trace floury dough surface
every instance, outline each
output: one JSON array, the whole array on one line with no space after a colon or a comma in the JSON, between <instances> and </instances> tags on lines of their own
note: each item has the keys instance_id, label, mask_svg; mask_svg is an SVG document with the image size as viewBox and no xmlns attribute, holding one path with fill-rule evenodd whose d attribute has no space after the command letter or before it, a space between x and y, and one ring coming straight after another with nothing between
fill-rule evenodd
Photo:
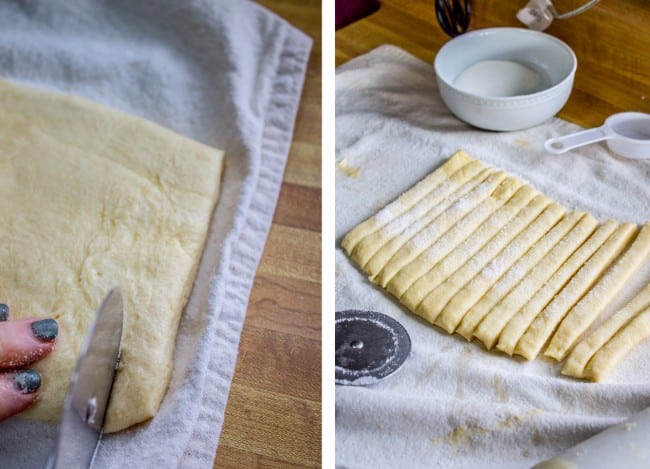
<instances>
[{"instance_id":1,"label":"floury dough surface","mask_svg":"<svg viewBox=\"0 0 650 469\"><path fill-rule=\"evenodd\" d=\"M83 339L103 297L114 286L121 287L126 308L121 364L107 416L106 431L114 432L151 418L157 411L171 375L174 342L180 316L190 292L219 190L224 157L221 151L203 145L139 118L118 112L77 97L42 91L0 80L0 214L5 221L0 228L0 298L7 302L15 319L37 316L55 317L61 326L55 352L34 367L43 375L42 398L25 416L56 422Z\"/></svg>"},{"instance_id":2,"label":"floury dough surface","mask_svg":"<svg viewBox=\"0 0 650 469\"><path fill-rule=\"evenodd\" d=\"M602 227L616 226L612 233L602 238L595 217L580 211L569 211L511 176L487 167L460 149L439 168L344 236L341 245L350 258L376 283L385 288L412 312L449 333L456 332L469 341L476 337L490 350L504 333L502 351L532 360L551 339L545 355L561 362L566 352L612 301L623 285L645 261L650 251L650 226L646 226L637 238L638 229L635 223L606 222ZM553 267L546 261L538 268L547 252L561 252L561 259ZM511 217L496 219L490 218L502 206L511 208ZM586 249L593 255L583 257L579 254ZM534 285L527 282L529 276L537 277ZM478 234L491 226L487 236ZM577 224L585 216L588 224ZM522 298L514 302L511 293ZM531 201L522 206L522 199Z\"/></svg>"}]
</instances>

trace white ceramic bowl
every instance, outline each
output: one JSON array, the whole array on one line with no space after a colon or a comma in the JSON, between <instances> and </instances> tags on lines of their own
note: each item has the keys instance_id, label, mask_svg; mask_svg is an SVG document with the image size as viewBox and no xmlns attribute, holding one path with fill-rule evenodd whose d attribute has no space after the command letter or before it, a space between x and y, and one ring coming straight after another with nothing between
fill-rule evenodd
<instances>
[{"instance_id":1,"label":"white ceramic bowl","mask_svg":"<svg viewBox=\"0 0 650 469\"><path fill-rule=\"evenodd\" d=\"M554 37L544 33L526 29L505 27L478 30L460 35L446 43L437 53L434 65L441 97L450 110L460 119L479 128L500 131L519 130L537 125L556 114L567 101L572 89L577 63L576 55L565 43Z\"/></svg>"}]
</instances>

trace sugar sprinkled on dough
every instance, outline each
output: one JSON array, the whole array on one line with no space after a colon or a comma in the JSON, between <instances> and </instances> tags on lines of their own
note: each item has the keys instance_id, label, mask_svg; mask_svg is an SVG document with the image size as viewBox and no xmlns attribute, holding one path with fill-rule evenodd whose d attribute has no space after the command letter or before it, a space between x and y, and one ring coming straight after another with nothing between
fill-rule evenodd
<instances>
[{"instance_id":1,"label":"sugar sprinkled on dough","mask_svg":"<svg viewBox=\"0 0 650 469\"><path fill-rule=\"evenodd\" d=\"M520 284L542 289L548 283L548 278L541 279L540 286L523 282L526 277L551 249L569 246L575 249L577 236L572 227L581 219L584 212L574 212L571 219L566 219L566 209L535 192L521 208L508 216L496 215L500 208L485 203L491 196L485 197L484 191L493 191L496 186L484 181L471 190L462 193L463 184L434 205L431 192L420 199L433 206L418 207L418 203L410 207L408 216L399 216L383 227L381 234L389 243L393 236L401 237L403 245L399 262L386 258L391 268L382 272L382 278L378 282L427 319L450 331L472 301L482 303L472 317L479 320L494 307L507 307L511 303L520 306L535 294L516 287ZM540 315L529 328L538 329L540 320L559 314L558 303L549 298L550 303L542 306ZM476 282L485 298L471 294L465 299L456 298L471 292L465 284L467 276L472 277L471 285ZM532 251L561 221L562 225L537 251ZM445 315L445 308L440 312L434 304L441 301L452 305ZM438 216L446 217L442 225L434 222ZM516 187L532 190L532 186L518 183ZM477 324L475 319L470 319L465 327ZM539 238L531 239L540 230L545 230ZM541 213L545 215L541 224L536 223ZM595 299L600 292L594 291L590 296ZM448 295L441 288L452 288ZM502 298L508 298L504 304L499 303ZM479 242L480 236L488 236ZM422 216L430 217L423 222ZM489 235L491 228L497 228ZM534 225L539 227L526 230ZM466 238L459 237L462 232Z\"/></svg>"}]
</instances>

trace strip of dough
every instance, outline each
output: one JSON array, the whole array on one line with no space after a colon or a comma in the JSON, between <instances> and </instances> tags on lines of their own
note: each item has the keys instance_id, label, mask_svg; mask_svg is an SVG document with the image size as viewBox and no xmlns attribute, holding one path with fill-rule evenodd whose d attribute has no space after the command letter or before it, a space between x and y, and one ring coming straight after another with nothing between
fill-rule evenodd
<instances>
[{"instance_id":1,"label":"strip of dough","mask_svg":"<svg viewBox=\"0 0 650 469\"><path fill-rule=\"evenodd\" d=\"M484 200L459 221L442 236L430 246L420 253L417 257L423 265L433 266L443 259L455 248L469 237L484 221L509 199L521 186L520 182L512 178L509 178L502 181L492 194ZM384 285L390 293L399 298L399 294L392 288L396 283L390 282ZM409 268L414 261L413 260L396 273L401 274L403 268Z\"/></svg>"},{"instance_id":2,"label":"strip of dough","mask_svg":"<svg viewBox=\"0 0 650 469\"><path fill-rule=\"evenodd\" d=\"M583 375L587 378L597 382L602 380L621 359L642 341L650 336L650 308L646 308L625 326L603 347L597 351L585 369Z\"/></svg>"},{"instance_id":3,"label":"strip of dough","mask_svg":"<svg viewBox=\"0 0 650 469\"><path fill-rule=\"evenodd\" d=\"M499 279L464 316L456 332L470 341L477 327L490 311L514 286L518 284L539 261L574 227L585 214L584 212L571 212L549 231L509 268Z\"/></svg>"},{"instance_id":4,"label":"strip of dough","mask_svg":"<svg viewBox=\"0 0 650 469\"><path fill-rule=\"evenodd\" d=\"M640 291L631 301L595 329L586 339L579 342L569 355L562 370L563 374L579 378L582 378L584 369L588 362L597 350L601 348L620 329L641 311L650 307L650 283L645 288Z\"/></svg>"},{"instance_id":5,"label":"strip of dough","mask_svg":"<svg viewBox=\"0 0 650 469\"><path fill-rule=\"evenodd\" d=\"M341 245L345 251L349 255L360 240L382 227L395 218L409 209L415 204L446 181L457 171L469 163L475 161L465 152L461 150L453 155L442 165L381 210L348 232L342 241ZM449 185L449 193L454 187Z\"/></svg>"},{"instance_id":6,"label":"strip of dough","mask_svg":"<svg viewBox=\"0 0 650 469\"><path fill-rule=\"evenodd\" d=\"M516 192L514 196L495 212L472 234L438 263L434 265L429 260L427 252L404 267L391 279L387 286L388 290L413 312L425 295L463 264L467 259L473 255L524 207L528 204L533 197L538 194L531 186L525 185Z\"/></svg>"},{"instance_id":7,"label":"strip of dough","mask_svg":"<svg viewBox=\"0 0 650 469\"><path fill-rule=\"evenodd\" d=\"M528 226L524 229L509 243L473 277L466 277L464 285L452 299L447 304L437 318L435 324L452 334L467 312L502 275L534 244L552 228L566 213L566 209L560 205L552 203ZM459 284L463 281L459 279Z\"/></svg>"},{"instance_id":8,"label":"strip of dough","mask_svg":"<svg viewBox=\"0 0 650 469\"><path fill-rule=\"evenodd\" d=\"M506 245L520 232L527 226L550 204L550 200L542 195L538 195L492 238L476 255L472 257L459 269L455 272L445 281L434 289L427 295L416 309L416 314L433 323L451 298L470 279L475 275Z\"/></svg>"},{"instance_id":9,"label":"strip of dough","mask_svg":"<svg viewBox=\"0 0 650 469\"><path fill-rule=\"evenodd\" d=\"M650 251L650 225L646 224L641 230L629 249L613 264L590 290L566 316L553 336L544 356L561 361L580 335L588 328L620 291L624 284L638 269L646 259Z\"/></svg>"},{"instance_id":10,"label":"strip of dough","mask_svg":"<svg viewBox=\"0 0 650 469\"><path fill-rule=\"evenodd\" d=\"M499 350L512 355L517 342L532 319L521 328L519 332L513 331L509 332L504 329L512 317L530 300L541 285L545 285L547 281L582 244L598 225L598 221L590 214L586 214L570 232L557 244L546 255L508 294L493 307L479 325L473 335L482 341L486 348L491 349L498 337L499 340L497 346Z\"/></svg>"},{"instance_id":11,"label":"strip of dough","mask_svg":"<svg viewBox=\"0 0 650 469\"><path fill-rule=\"evenodd\" d=\"M377 276L376 282L385 288L392 277L403 267L426 251L429 253L428 262L432 262L431 258L432 252L428 248L437 244L441 237L449 232L453 226L459 227L452 232L457 234L451 240L458 239L459 230L461 237L464 231L466 238L472 231L471 225L475 224L476 218L486 218L481 215L466 216L470 213L485 209L489 210L494 203L494 199L491 195L505 179L505 173L500 172L490 176L486 182L482 184L469 194L456 202L444 213L402 246L385 264ZM450 246L447 250L457 245L461 241L456 241L454 246ZM443 250L445 246L441 243Z\"/></svg>"},{"instance_id":12,"label":"strip of dough","mask_svg":"<svg viewBox=\"0 0 650 469\"><path fill-rule=\"evenodd\" d=\"M362 239L351 252L350 257L372 277L376 275L397 249L416 233L450 208L454 202L464 198L473 190L481 187L483 191L487 191L488 187L482 185L489 176L494 173L493 169L481 169L472 162L452 175L445 186L454 188L451 192L444 190L435 190L404 213L396 217L382 228ZM457 187L459 172L464 175L473 174L470 178Z\"/></svg>"},{"instance_id":13,"label":"strip of dough","mask_svg":"<svg viewBox=\"0 0 650 469\"><path fill-rule=\"evenodd\" d=\"M364 271L369 274L374 282L384 286L399 268L409 262L446 232L459 220L488 197L506 176L503 172L492 173L491 170L485 170L448 197L441 201L426 214L414 222L411 226L403 227L395 233L389 233L390 238L385 245L379 248L365 266ZM369 237L360 242L357 247L361 246ZM356 247L353 253L353 260L357 252Z\"/></svg>"},{"instance_id":14,"label":"strip of dough","mask_svg":"<svg viewBox=\"0 0 650 469\"><path fill-rule=\"evenodd\" d=\"M636 225L632 223L625 223L620 225L612 235L584 265L562 290L532 323L517 345L515 350L516 354L523 356L529 360L534 359L569 309L580 299L607 267L622 251L637 231Z\"/></svg>"},{"instance_id":15,"label":"strip of dough","mask_svg":"<svg viewBox=\"0 0 650 469\"><path fill-rule=\"evenodd\" d=\"M575 273L611 235L620 224L612 220L608 220L600 226L590 237L560 268L543 287L536 292L530 301L528 301L522 309L518 311L506 326L500 336L499 341L504 348L498 348L513 356L518 342L533 321L543 309Z\"/></svg>"}]
</instances>

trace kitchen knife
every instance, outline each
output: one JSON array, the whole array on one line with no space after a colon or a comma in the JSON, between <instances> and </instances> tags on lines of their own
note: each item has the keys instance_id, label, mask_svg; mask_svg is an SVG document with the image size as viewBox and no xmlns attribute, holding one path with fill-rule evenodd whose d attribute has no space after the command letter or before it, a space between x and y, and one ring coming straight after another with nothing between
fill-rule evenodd
<instances>
[{"instance_id":1,"label":"kitchen knife","mask_svg":"<svg viewBox=\"0 0 650 469\"><path fill-rule=\"evenodd\" d=\"M47 469L90 468L94 459L103 433L103 425L120 356L124 311L121 292L117 287L108 293L98 310L82 347L65 401L55 449L48 459Z\"/></svg>"}]
</instances>

